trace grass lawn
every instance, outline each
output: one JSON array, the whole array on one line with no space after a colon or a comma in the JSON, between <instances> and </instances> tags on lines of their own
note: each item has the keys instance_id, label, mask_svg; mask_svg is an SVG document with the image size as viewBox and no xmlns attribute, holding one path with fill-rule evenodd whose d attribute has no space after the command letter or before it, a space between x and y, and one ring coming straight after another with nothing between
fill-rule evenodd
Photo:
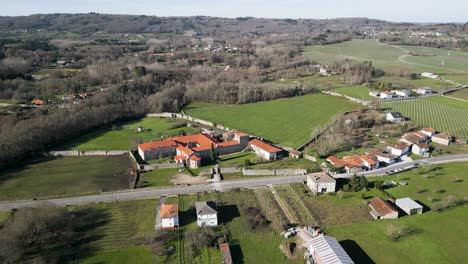
<instances>
[{"instance_id":1,"label":"grass lawn","mask_svg":"<svg viewBox=\"0 0 468 264\"><path fill-rule=\"evenodd\" d=\"M305 159L283 158L285 159L277 160L277 161L261 163L250 166L249 168L260 169L306 169L309 171L320 171L318 164L309 160Z\"/></svg>"},{"instance_id":2,"label":"grass lawn","mask_svg":"<svg viewBox=\"0 0 468 264\"><path fill-rule=\"evenodd\" d=\"M461 137L468 138L468 104L465 102L439 96L437 97L433 97L421 99L396 102L384 102L380 105L384 108L400 112L406 117L409 117L413 121L421 125L432 127L439 131L445 131Z\"/></svg>"},{"instance_id":3,"label":"grass lawn","mask_svg":"<svg viewBox=\"0 0 468 264\"><path fill-rule=\"evenodd\" d=\"M8 219L11 214L11 212L10 211L2 212L4 211L0 212L0 226Z\"/></svg>"},{"instance_id":4,"label":"grass lawn","mask_svg":"<svg viewBox=\"0 0 468 264\"><path fill-rule=\"evenodd\" d=\"M349 87L346 87L335 89L331 92L334 92L349 96L357 99L364 100L370 100L374 98L369 95L369 90L367 87L361 86L353 86Z\"/></svg>"},{"instance_id":5,"label":"grass lawn","mask_svg":"<svg viewBox=\"0 0 468 264\"><path fill-rule=\"evenodd\" d=\"M403 259L408 263L461 263L468 257L468 253L462 249L467 232L465 220L468 216L468 208L466 205L438 213L430 211L417 216L404 216L394 220L386 220L344 225L332 226L327 228L327 232L338 239L356 263L367 263L371 260L375 263L396 263ZM409 197L429 207L435 202L449 195L453 195L459 198L467 197L468 176L465 172L468 168L468 163L449 163L451 164L438 165L425 168L421 167L415 170L398 174L394 176L370 178L371 181L378 180L386 180L405 181L409 185L385 189L386 192L397 198ZM414 234L397 242L392 241L385 235L387 226L394 223L411 227L415 230ZM462 180L458 182L452 181L456 177Z\"/></svg>"},{"instance_id":6,"label":"grass lawn","mask_svg":"<svg viewBox=\"0 0 468 264\"><path fill-rule=\"evenodd\" d=\"M429 52L434 56L411 56L409 52L419 53L428 52L428 49L424 47L405 47L389 45L384 43L379 43L374 39L355 39L350 41L328 45L317 45L305 47L304 51L304 55L311 59L324 64L330 64L338 60L351 59L362 61L372 61L375 66L389 72L397 74L402 71L415 72L422 72L427 71L441 73L446 73L459 74L468 71L468 66L466 62L467 53L459 52L452 52L451 56L447 56L447 50L439 49L433 49ZM445 60L445 66L441 65L441 60ZM439 54L433 54L435 50ZM409 55L406 57L401 57L405 55ZM400 59L408 61L400 61Z\"/></svg>"},{"instance_id":7,"label":"grass lawn","mask_svg":"<svg viewBox=\"0 0 468 264\"><path fill-rule=\"evenodd\" d=\"M73 140L61 148L63 149L86 150L128 150L130 147L133 140L140 139L146 142L161 139L161 137L166 137L178 135L183 131L188 134L197 132L198 130L188 127L172 128L173 125L184 122L185 121L174 119L150 118L143 118L138 120L121 124L117 126L114 130L110 128L104 128L93 131ZM146 130L143 132L137 132L137 128L141 126Z\"/></svg>"},{"instance_id":8,"label":"grass lawn","mask_svg":"<svg viewBox=\"0 0 468 264\"><path fill-rule=\"evenodd\" d=\"M125 155L108 157L102 156L76 157L64 157L38 161L25 164L23 168L5 171L0 174L0 200L7 200L26 199L78 195L82 195L104 191L110 191L128 188L128 178L127 169L132 167L129 157Z\"/></svg>"},{"instance_id":9,"label":"grass lawn","mask_svg":"<svg viewBox=\"0 0 468 264\"><path fill-rule=\"evenodd\" d=\"M84 238L79 250L83 252L84 258L83 263L156 263L156 258L150 250L142 246L138 246L137 239L143 236L154 232L154 228L156 212L158 201L154 199L152 200L128 201L124 202L104 203L92 205L78 206L71 207L70 210L80 212L88 212L83 219L83 228L89 228ZM86 252L85 249L93 249Z\"/></svg>"},{"instance_id":10,"label":"grass lawn","mask_svg":"<svg viewBox=\"0 0 468 264\"><path fill-rule=\"evenodd\" d=\"M170 181L173 176L178 173L179 168L172 168L168 169L158 169L148 172L142 173L142 179L140 179L140 181L139 185L142 187L151 187L168 186L173 185Z\"/></svg>"},{"instance_id":11,"label":"grass lawn","mask_svg":"<svg viewBox=\"0 0 468 264\"><path fill-rule=\"evenodd\" d=\"M190 105L186 112L190 115L211 121L265 138L279 144L295 148L305 143L317 133L314 129L321 126L325 126L333 116L346 111L359 108L359 105L350 102L346 99L322 94L316 94L314 95L309 95L250 104L238 105L219 105L208 108L195 108L196 106Z\"/></svg>"},{"instance_id":12,"label":"grass lawn","mask_svg":"<svg viewBox=\"0 0 468 264\"><path fill-rule=\"evenodd\" d=\"M238 152L240 153L236 153L228 155L220 156L219 159L219 165L222 167L241 166L241 167L245 166L245 161L248 160L253 160L257 157L255 153L251 152Z\"/></svg>"},{"instance_id":13,"label":"grass lawn","mask_svg":"<svg viewBox=\"0 0 468 264\"><path fill-rule=\"evenodd\" d=\"M440 77L450 80L464 84L468 84L468 74L459 74L455 75L443 75Z\"/></svg>"},{"instance_id":14,"label":"grass lawn","mask_svg":"<svg viewBox=\"0 0 468 264\"><path fill-rule=\"evenodd\" d=\"M446 94L444 95L456 98L461 99L468 101L468 89L464 88L466 89L460 90Z\"/></svg>"}]
</instances>

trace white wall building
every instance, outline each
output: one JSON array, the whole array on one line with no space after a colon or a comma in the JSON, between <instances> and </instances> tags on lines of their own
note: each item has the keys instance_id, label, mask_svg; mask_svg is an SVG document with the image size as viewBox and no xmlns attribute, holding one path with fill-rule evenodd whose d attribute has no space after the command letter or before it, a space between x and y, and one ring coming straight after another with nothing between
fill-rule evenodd
<instances>
[{"instance_id":1,"label":"white wall building","mask_svg":"<svg viewBox=\"0 0 468 264\"><path fill-rule=\"evenodd\" d=\"M197 215L197 223L199 227L208 227L217 226L218 224L217 216L218 212L216 210L216 205L214 202L210 201L211 202L195 202L195 207Z\"/></svg>"},{"instance_id":2,"label":"white wall building","mask_svg":"<svg viewBox=\"0 0 468 264\"><path fill-rule=\"evenodd\" d=\"M392 122L400 122L404 121L404 118L401 113L397 112L390 112L386 114L386 120Z\"/></svg>"},{"instance_id":3,"label":"white wall building","mask_svg":"<svg viewBox=\"0 0 468 264\"><path fill-rule=\"evenodd\" d=\"M307 185L314 194L335 192L336 188L336 180L324 172L320 172L316 173L308 174L307 179Z\"/></svg>"},{"instance_id":4,"label":"white wall building","mask_svg":"<svg viewBox=\"0 0 468 264\"><path fill-rule=\"evenodd\" d=\"M400 143L395 145L389 146L387 148L391 153L391 154L399 157L404 155L410 152L410 146L404 143Z\"/></svg>"},{"instance_id":5,"label":"white wall building","mask_svg":"<svg viewBox=\"0 0 468 264\"><path fill-rule=\"evenodd\" d=\"M275 147L257 139L252 139L249 143L250 148L260 157L261 157L267 160L274 160L282 158L282 154L283 150Z\"/></svg>"},{"instance_id":6,"label":"white wall building","mask_svg":"<svg viewBox=\"0 0 468 264\"><path fill-rule=\"evenodd\" d=\"M385 99L389 99L393 98L393 93L388 91L385 91L380 93L380 98Z\"/></svg>"},{"instance_id":7,"label":"white wall building","mask_svg":"<svg viewBox=\"0 0 468 264\"><path fill-rule=\"evenodd\" d=\"M411 93L409 90L392 90L393 93L398 96L403 97L410 97Z\"/></svg>"}]
</instances>

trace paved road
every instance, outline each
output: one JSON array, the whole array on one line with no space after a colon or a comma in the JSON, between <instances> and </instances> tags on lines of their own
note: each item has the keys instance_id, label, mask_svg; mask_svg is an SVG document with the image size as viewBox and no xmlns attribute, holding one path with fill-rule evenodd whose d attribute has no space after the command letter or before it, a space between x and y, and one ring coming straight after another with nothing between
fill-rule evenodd
<instances>
[{"instance_id":1,"label":"paved road","mask_svg":"<svg viewBox=\"0 0 468 264\"><path fill-rule=\"evenodd\" d=\"M156 198L163 196L173 196L181 194L189 194L205 192L221 191L238 188L248 188L272 185L286 184L303 182L306 176L282 176L280 177L270 177L254 178L245 180L225 181L214 184L208 184L189 186L161 188L155 188L128 190L117 192L105 193L98 195L75 197L54 199L35 201L31 200L4 202L0 204L0 212L17 208L30 207L37 207L48 203L60 206L85 204L103 202L109 202L131 200ZM468 161L468 154L444 156L419 160L407 162L403 162L380 169L362 173L359 175L364 175L369 177L385 175L386 172L414 165L417 163L422 164L439 164L443 163ZM333 177L340 178L347 178L352 177L352 174L338 174Z\"/></svg>"}]
</instances>

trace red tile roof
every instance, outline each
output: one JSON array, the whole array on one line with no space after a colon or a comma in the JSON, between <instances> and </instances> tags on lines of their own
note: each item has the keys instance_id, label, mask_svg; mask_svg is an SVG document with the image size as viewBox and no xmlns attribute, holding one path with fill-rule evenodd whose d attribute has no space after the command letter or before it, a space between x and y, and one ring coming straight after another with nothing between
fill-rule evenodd
<instances>
[{"instance_id":1,"label":"red tile roof","mask_svg":"<svg viewBox=\"0 0 468 264\"><path fill-rule=\"evenodd\" d=\"M173 218L178 216L178 204L164 204L161 206L161 210L160 212L161 218Z\"/></svg>"},{"instance_id":2,"label":"red tile roof","mask_svg":"<svg viewBox=\"0 0 468 264\"><path fill-rule=\"evenodd\" d=\"M421 131L429 132L432 133L436 132L436 130L432 128L422 128Z\"/></svg>"},{"instance_id":3,"label":"red tile roof","mask_svg":"<svg viewBox=\"0 0 468 264\"><path fill-rule=\"evenodd\" d=\"M171 139L166 139L164 140L151 142L140 144L138 144L138 148L139 148L144 151L152 150L160 148L163 148L176 147L177 145L175 141Z\"/></svg>"},{"instance_id":4,"label":"red tile roof","mask_svg":"<svg viewBox=\"0 0 468 264\"><path fill-rule=\"evenodd\" d=\"M429 145L425 143L420 143L416 144L419 148L429 149Z\"/></svg>"},{"instance_id":5,"label":"red tile roof","mask_svg":"<svg viewBox=\"0 0 468 264\"><path fill-rule=\"evenodd\" d=\"M245 136L249 136L249 134L241 132L235 132L234 134L240 137Z\"/></svg>"},{"instance_id":6,"label":"red tile roof","mask_svg":"<svg viewBox=\"0 0 468 264\"><path fill-rule=\"evenodd\" d=\"M230 146L232 146L240 144L240 142L235 140L231 140L233 141L227 141L217 144L217 146L225 147Z\"/></svg>"},{"instance_id":7,"label":"red tile roof","mask_svg":"<svg viewBox=\"0 0 468 264\"><path fill-rule=\"evenodd\" d=\"M186 160L187 157L186 156L176 155L178 156L174 156L174 160L177 161Z\"/></svg>"},{"instance_id":8,"label":"red tile roof","mask_svg":"<svg viewBox=\"0 0 468 264\"><path fill-rule=\"evenodd\" d=\"M274 153L282 151L282 150L278 148L268 144L260 140L256 139L252 139L249 143L265 151L270 153Z\"/></svg>"},{"instance_id":9,"label":"red tile roof","mask_svg":"<svg viewBox=\"0 0 468 264\"><path fill-rule=\"evenodd\" d=\"M385 200L379 197L374 199L369 203L369 206L380 215L383 216L391 213L398 212L396 209Z\"/></svg>"},{"instance_id":10,"label":"red tile roof","mask_svg":"<svg viewBox=\"0 0 468 264\"><path fill-rule=\"evenodd\" d=\"M390 147L395 149L404 150L404 149L410 147L406 144L402 143L399 143L391 146Z\"/></svg>"},{"instance_id":11,"label":"red tile roof","mask_svg":"<svg viewBox=\"0 0 468 264\"><path fill-rule=\"evenodd\" d=\"M193 153L192 149L189 148L184 146L179 146L178 145L177 150L182 152L188 156L192 154Z\"/></svg>"}]
</instances>

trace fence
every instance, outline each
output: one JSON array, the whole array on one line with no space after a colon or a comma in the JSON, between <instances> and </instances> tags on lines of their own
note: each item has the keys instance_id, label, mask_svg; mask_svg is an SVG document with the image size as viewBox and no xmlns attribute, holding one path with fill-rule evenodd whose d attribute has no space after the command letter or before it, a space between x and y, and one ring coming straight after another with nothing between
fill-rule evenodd
<instances>
[{"instance_id":1,"label":"fence","mask_svg":"<svg viewBox=\"0 0 468 264\"><path fill-rule=\"evenodd\" d=\"M306 175L308 170L304 169L254 169L248 169L242 168L242 172L244 176L274 176L295 175Z\"/></svg>"}]
</instances>

